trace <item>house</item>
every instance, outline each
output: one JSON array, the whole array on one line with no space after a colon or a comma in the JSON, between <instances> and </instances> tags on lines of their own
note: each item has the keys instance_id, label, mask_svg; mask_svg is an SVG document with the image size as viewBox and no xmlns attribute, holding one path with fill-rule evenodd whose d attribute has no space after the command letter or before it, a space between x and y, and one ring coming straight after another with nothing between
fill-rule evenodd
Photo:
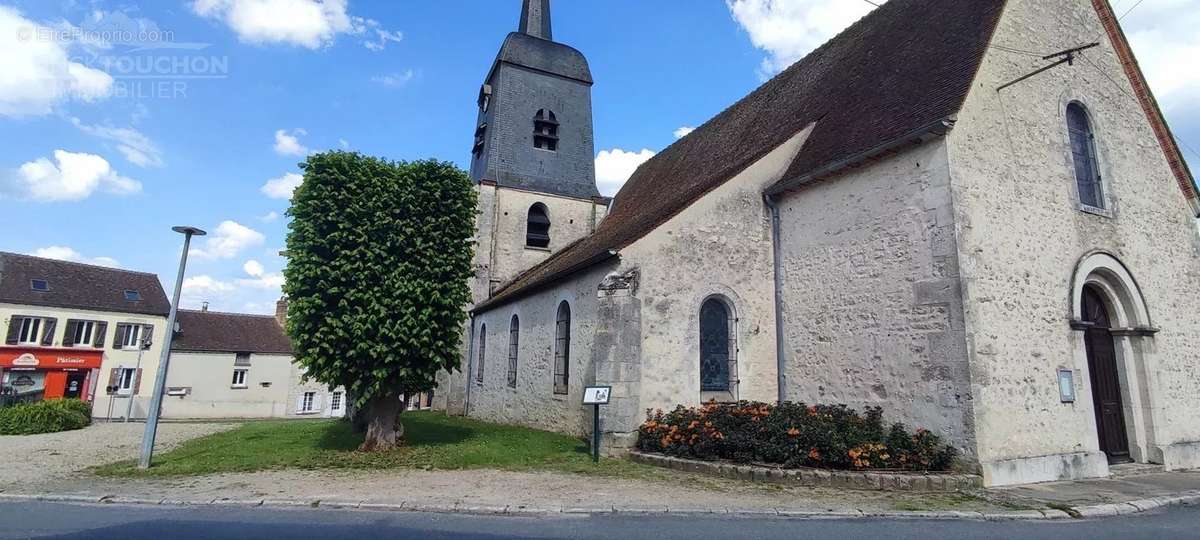
<instances>
[{"instance_id":1,"label":"house","mask_svg":"<svg viewBox=\"0 0 1200 540\"><path fill-rule=\"evenodd\" d=\"M883 407L889 419L935 431L962 451L964 468L976 470L991 485L1106 476L1126 462L1151 463L1168 470L1200 467L1200 327L1193 300L1200 287L1199 201L1195 184L1107 0L891 0L642 165L604 210L586 200L594 173L574 156L591 148L590 73L581 53L551 40L549 0L526 0L519 32L508 37L482 89L473 170L480 195L475 293L461 373L442 377L438 406L475 417L582 435L590 431L591 411L580 404L585 385L612 386L601 427L607 448L630 447L647 410L709 401L781 400Z\"/></svg>"},{"instance_id":2,"label":"house","mask_svg":"<svg viewBox=\"0 0 1200 540\"><path fill-rule=\"evenodd\" d=\"M7 329L4 345L0 349L0 398L7 402L76 397L92 402L96 416L145 418L161 350L170 304L156 275L11 253L0 252L0 318Z\"/></svg>"},{"instance_id":3,"label":"house","mask_svg":"<svg viewBox=\"0 0 1200 540\"><path fill-rule=\"evenodd\" d=\"M293 363L291 343L277 317L215 312L204 310L180 310L177 315L177 331L172 343L166 395L163 402L163 418L270 418L343 417L348 409L344 389L331 390L319 383L303 381L303 368Z\"/></svg>"}]
</instances>

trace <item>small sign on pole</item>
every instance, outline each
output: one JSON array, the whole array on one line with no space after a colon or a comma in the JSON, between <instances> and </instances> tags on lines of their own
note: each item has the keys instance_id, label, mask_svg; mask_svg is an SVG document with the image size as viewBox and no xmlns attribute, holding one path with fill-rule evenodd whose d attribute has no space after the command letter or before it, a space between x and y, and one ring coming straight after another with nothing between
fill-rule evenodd
<instances>
[{"instance_id":1,"label":"small sign on pole","mask_svg":"<svg viewBox=\"0 0 1200 540\"><path fill-rule=\"evenodd\" d=\"M611 386L589 386L584 389L583 405L593 405L594 410L593 433L593 442L592 446L593 456L593 461L598 463L600 452L600 440L601 436L600 427L600 406L609 404L611 393Z\"/></svg>"}]
</instances>

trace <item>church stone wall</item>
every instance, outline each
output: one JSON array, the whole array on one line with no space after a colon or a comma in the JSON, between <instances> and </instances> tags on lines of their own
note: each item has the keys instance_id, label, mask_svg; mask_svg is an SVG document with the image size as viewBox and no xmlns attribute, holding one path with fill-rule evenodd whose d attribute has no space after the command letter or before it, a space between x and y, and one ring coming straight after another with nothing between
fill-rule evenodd
<instances>
[{"instance_id":1,"label":"church stone wall","mask_svg":"<svg viewBox=\"0 0 1200 540\"><path fill-rule=\"evenodd\" d=\"M973 451L972 407L952 211L949 193L949 174L944 140L933 141L783 196L780 202L787 373L786 398L793 401L850 405L855 408L883 407L886 420L931 430L960 447L969 459Z\"/></svg>"},{"instance_id":2,"label":"church stone wall","mask_svg":"<svg viewBox=\"0 0 1200 540\"><path fill-rule=\"evenodd\" d=\"M493 222L491 262L490 274L493 284L498 285L514 279L522 272L545 260L551 253L556 252L593 231L606 212L606 206L590 200L561 197L546 194L499 187L494 190ZM545 249L526 247L526 239L528 211L534 204L540 202L546 206L551 223L549 248Z\"/></svg>"},{"instance_id":3,"label":"church stone wall","mask_svg":"<svg viewBox=\"0 0 1200 540\"><path fill-rule=\"evenodd\" d=\"M991 48L948 141L971 357L979 458L988 484L1024 482L1106 474L1108 465L1099 448L1081 332L1070 329L1072 278L1081 259L1090 252L1105 251L1120 260L1140 286L1152 324L1162 330L1153 337L1137 338L1140 351L1123 377L1125 406L1140 398L1128 394L1129 383L1146 388L1144 416L1127 409L1131 446L1146 459L1165 459L1174 466L1200 467L1200 323L1195 300L1200 289L1200 248L1191 214L1090 1L1010 0L992 43L1025 50L1052 52L1100 40L1101 46L1082 53L1082 57L997 92L996 88L1045 64L1037 58ZM1100 169L1112 212L1107 216L1079 211L1064 115L1067 104L1076 100L1087 106L1092 121ZM1061 403L1055 375L1060 367L1075 370L1076 403Z\"/></svg>"},{"instance_id":4,"label":"church stone wall","mask_svg":"<svg viewBox=\"0 0 1200 540\"><path fill-rule=\"evenodd\" d=\"M777 399L772 251L770 214L762 199L762 190L778 180L810 132L806 129L630 246L620 250L622 269L639 269L640 279L635 296L639 299L642 331L641 403L642 409L669 409L681 404L694 406L711 396L702 396L700 388L699 313L703 301L716 294L725 298L737 319L733 336L737 344L737 399L771 402Z\"/></svg>"},{"instance_id":5,"label":"church stone wall","mask_svg":"<svg viewBox=\"0 0 1200 540\"><path fill-rule=\"evenodd\" d=\"M469 416L494 422L520 425L582 436L591 431L591 414L582 405L582 388L593 381L592 352L598 314L597 287L613 264L602 264L547 289L476 316L471 362L463 368L469 375ZM570 304L572 318L569 390L568 395L556 395L553 390L553 376L556 321L559 303L564 300ZM520 330L516 389L508 386L509 324L514 313L519 317ZM482 385L476 381L479 350L479 332L485 323L487 334Z\"/></svg>"}]
</instances>

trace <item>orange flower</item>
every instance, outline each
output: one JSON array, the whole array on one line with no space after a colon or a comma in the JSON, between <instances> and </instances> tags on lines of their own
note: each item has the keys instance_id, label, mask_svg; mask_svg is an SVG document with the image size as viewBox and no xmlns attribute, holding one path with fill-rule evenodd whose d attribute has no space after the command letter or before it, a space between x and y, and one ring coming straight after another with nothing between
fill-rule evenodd
<instances>
[{"instance_id":1,"label":"orange flower","mask_svg":"<svg viewBox=\"0 0 1200 540\"><path fill-rule=\"evenodd\" d=\"M821 455L819 451L815 448L811 448L808 455L811 460L817 461L821 461Z\"/></svg>"},{"instance_id":2,"label":"orange flower","mask_svg":"<svg viewBox=\"0 0 1200 540\"><path fill-rule=\"evenodd\" d=\"M798 437L800 434L800 430L794 427L792 427L787 431L787 435L792 438Z\"/></svg>"},{"instance_id":3,"label":"orange flower","mask_svg":"<svg viewBox=\"0 0 1200 540\"><path fill-rule=\"evenodd\" d=\"M809 416L816 416L817 414L817 410L816 406L811 406L808 408L808 412Z\"/></svg>"}]
</instances>

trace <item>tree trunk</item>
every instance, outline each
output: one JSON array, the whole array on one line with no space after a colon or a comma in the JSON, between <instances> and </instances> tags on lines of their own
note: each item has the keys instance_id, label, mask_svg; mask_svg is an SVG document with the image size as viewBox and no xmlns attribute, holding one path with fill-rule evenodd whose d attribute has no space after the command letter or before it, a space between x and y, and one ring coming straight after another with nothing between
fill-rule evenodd
<instances>
[{"instance_id":1,"label":"tree trunk","mask_svg":"<svg viewBox=\"0 0 1200 540\"><path fill-rule=\"evenodd\" d=\"M405 404L397 395L384 395L372 399L365 407L364 414L367 426L365 438L359 450L365 452L382 452L392 450L398 447L403 433L403 428L399 421L399 416L403 412Z\"/></svg>"}]
</instances>

